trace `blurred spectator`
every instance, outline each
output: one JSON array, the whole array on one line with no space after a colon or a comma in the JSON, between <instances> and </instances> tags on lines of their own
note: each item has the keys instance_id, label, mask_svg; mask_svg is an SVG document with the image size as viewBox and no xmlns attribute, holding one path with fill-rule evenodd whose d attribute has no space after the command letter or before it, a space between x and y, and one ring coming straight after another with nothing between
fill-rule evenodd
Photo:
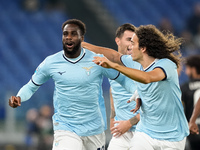
<instances>
[{"instance_id":1,"label":"blurred spectator","mask_svg":"<svg viewBox=\"0 0 200 150\"><path fill-rule=\"evenodd\" d=\"M193 39L193 35L188 30L184 30L181 34L181 36L184 40L183 46L182 48L182 52L183 56L188 56L192 55L197 54L199 53L196 45L194 44Z\"/></svg>"},{"instance_id":2,"label":"blurred spectator","mask_svg":"<svg viewBox=\"0 0 200 150\"><path fill-rule=\"evenodd\" d=\"M40 1L38 0L23 0L22 5L22 6L24 9L25 10L29 12L35 12L39 10L41 5L40 6Z\"/></svg>"},{"instance_id":3,"label":"blurred spectator","mask_svg":"<svg viewBox=\"0 0 200 150\"><path fill-rule=\"evenodd\" d=\"M46 9L49 10L58 10L65 11L66 9L66 4L65 0L47 0L45 4Z\"/></svg>"},{"instance_id":4,"label":"blurred spectator","mask_svg":"<svg viewBox=\"0 0 200 150\"><path fill-rule=\"evenodd\" d=\"M53 126L51 116L52 118L52 110L50 106L46 105L45 105L40 108L39 115L37 119L37 127L39 131L39 137L38 150L48 150L52 149L53 137Z\"/></svg>"},{"instance_id":5,"label":"blurred spectator","mask_svg":"<svg viewBox=\"0 0 200 150\"><path fill-rule=\"evenodd\" d=\"M166 17L163 17L160 21L159 26L159 30L163 32L163 31L166 32L170 31L170 32L174 33L174 29L172 23L170 19Z\"/></svg>"},{"instance_id":6,"label":"blurred spectator","mask_svg":"<svg viewBox=\"0 0 200 150\"><path fill-rule=\"evenodd\" d=\"M50 106L46 105L45 105L41 107L39 111L35 109L30 109L27 113L26 117L27 121L27 131L26 140L27 150L48 150L52 149L53 137L53 127L51 118L52 116L52 110Z\"/></svg>"},{"instance_id":7,"label":"blurred spectator","mask_svg":"<svg viewBox=\"0 0 200 150\"><path fill-rule=\"evenodd\" d=\"M16 150L15 146L11 145L6 145L5 148L5 150Z\"/></svg>"},{"instance_id":8,"label":"blurred spectator","mask_svg":"<svg viewBox=\"0 0 200 150\"><path fill-rule=\"evenodd\" d=\"M194 37L194 42L200 52L200 23L198 26L198 30L195 36Z\"/></svg>"},{"instance_id":9,"label":"blurred spectator","mask_svg":"<svg viewBox=\"0 0 200 150\"><path fill-rule=\"evenodd\" d=\"M37 150L38 140L38 130L36 120L37 122L38 115L38 111L35 109L32 109L28 110L28 111L26 115L27 125L27 133L25 141L26 142L27 150Z\"/></svg>"},{"instance_id":10,"label":"blurred spectator","mask_svg":"<svg viewBox=\"0 0 200 150\"><path fill-rule=\"evenodd\" d=\"M181 87L182 95L182 100L184 105L185 111L185 113L188 123L190 119L193 111L193 108L196 104L200 96L200 55L195 55L187 57L185 65L186 65L186 69L185 71L190 80L189 81L184 83ZM192 149L193 150L199 150L200 146L200 135L194 135L190 134L187 138L190 144L190 146ZM200 118L198 118L196 123L200 128Z\"/></svg>"},{"instance_id":11,"label":"blurred spectator","mask_svg":"<svg viewBox=\"0 0 200 150\"><path fill-rule=\"evenodd\" d=\"M188 18L187 23L187 28L193 35L197 35L196 34L198 30L198 26L200 25L200 2L198 2L194 4L193 11L194 11L192 15Z\"/></svg>"}]
</instances>

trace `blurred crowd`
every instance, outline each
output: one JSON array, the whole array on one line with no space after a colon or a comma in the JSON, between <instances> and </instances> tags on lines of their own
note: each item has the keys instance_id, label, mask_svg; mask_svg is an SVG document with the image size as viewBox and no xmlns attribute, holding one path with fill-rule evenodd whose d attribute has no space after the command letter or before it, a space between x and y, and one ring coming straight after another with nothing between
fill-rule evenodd
<instances>
[{"instance_id":1,"label":"blurred crowd","mask_svg":"<svg viewBox=\"0 0 200 150\"><path fill-rule=\"evenodd\" d=\"M26 128L26 139L25 137L26 149L29 150L47 150L51 149L53 141L53 131L52 118L51 120L52 114L52 109L50 106L46 105L45 105L41 107L40 110L33 108L27 111L26 118L27 123Z\"/></svg>"},{"instance_id":2,"label":"blurred crowd","mask_svg":"<svg viewBox=\"0 0 200 150\"><path fill-rule=\"evenodd\" d=\"M196 54L200 54L200 2L199 2L194 5L193 12L188 18L185 24L185 26L184 30L179 33L176 32L172 24L172 23L169 18L167 18L163 17L160 22L159 27L161 31L168 31L172 32L176 35L183 38L184 39L184 43L182 49L182 53L184 57Z\"/></svg>"}]
</instances>

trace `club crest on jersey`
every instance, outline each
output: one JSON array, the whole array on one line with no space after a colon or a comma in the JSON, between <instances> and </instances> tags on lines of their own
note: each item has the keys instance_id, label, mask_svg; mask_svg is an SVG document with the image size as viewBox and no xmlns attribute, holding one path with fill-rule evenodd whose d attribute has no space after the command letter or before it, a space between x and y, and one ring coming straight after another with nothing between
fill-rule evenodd
<instances>
[{"instance_id":1,"label":"club crest on jersey","mask_svg":"<svg viewBox=\"0 0 200 150\"><path fill-rule=\"evenodd\" d=\"M83 67L81 68L85 69L87 75L89 76L91 72L91 69L94 67Z\"/></svg>"}]
</instances>

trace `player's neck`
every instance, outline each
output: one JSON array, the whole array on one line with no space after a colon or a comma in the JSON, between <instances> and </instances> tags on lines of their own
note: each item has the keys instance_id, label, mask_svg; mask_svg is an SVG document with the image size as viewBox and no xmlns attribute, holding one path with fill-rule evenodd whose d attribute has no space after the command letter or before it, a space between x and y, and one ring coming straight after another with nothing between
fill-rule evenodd
<instances>
[{"instance_id":1,"label":"player's neck","mask_svg":"<svg viewBox=\"0 0 200 150\"><path fill-rule=\"evenodd\" d=\"M155 62L156 58L148 56L144 57L146 56L144 56L142 61L140 62L144 70L150 66Z\"/></svg>"},{"instance_id":2,"label":"player's neck","mask_svg":"<svg viewBox=\"0 0 200 150\"><path fill-rule=\"evenodd\" d=\"M75 53L71 53L64 51L64 55L68 58L76 58L80 56L82 49L81 51L81 46Z\"/></svg>"}]
</instances>

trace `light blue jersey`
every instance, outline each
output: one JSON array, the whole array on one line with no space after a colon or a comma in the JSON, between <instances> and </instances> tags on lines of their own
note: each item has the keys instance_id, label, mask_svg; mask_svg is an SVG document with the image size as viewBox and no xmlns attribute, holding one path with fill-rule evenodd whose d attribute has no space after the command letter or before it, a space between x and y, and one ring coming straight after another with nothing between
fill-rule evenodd
<instances>
[{"instance_id":1,"label":"light blue jersey","mask_svg":"<svg viewBox=\"0 0 200 150\"><path fill-rule=\"evenodd\" d=\"M120 76L118 71L111 69L107 69L97 65L92 61L94 56L101 56L83 48L79 57L74 59L70 59L65 56L63 50L53 55L47 57L38 67L32 77L31 81L21 88L17 95L21 97L22 101L28 100L40 86L44 83L49 79L53 79L55 84L54 97L53 95L54 105L54 111L53 120L54 130L67 130L75 133L80 136L87 136L99 134L103 132L105 128L103 119L99 105L99 101L103 76L105 76L111 79L116 79L131 90L131 86Z\"/></svg>"},{"instance_id":2,"label":"light blue jersey","mask_svg":"<svg viewBox=\"0 0 200 150\"><path fill-rule=\"evenodd\" d=\"M104 130L107 130L107 119L106 112L105 103L103 95L103 90L101 85L101 89L100 87L99 91L100 89L99 94L99 100L98 101L101 112L103 118L104 124ZM100 82L102 86L103 79L103 77L101 82Z\"/></svg>"},{"instance_id":3,"label":"light blue jersey","mask_svg":"<svg viewBox=\"0 0 200 150\"><path fill-rule=\"evenodd\" d=\"M179 85L177 70L177 65L168 59L161 59L156 61L145 70L141 68L140 70L147 72L151 71L156 68L161 68L167 77L163 80L158 82L154 82L147 84L138 83L138 92L142 101L140 112L140 120L136 128L136 131L143 132L156 139L161 140L176 141L180 141L184 139L184 137L188 136L189 134L188 124L184 113L183 106L181 102L181 93Z\"/></svg>"},{"instance_id":4,"label":"light blue jersey","mask_svg":"<svg viewBox=\"0 0 200 150\"><path fill-rule=\"evenodd\" d=\"M127 102L133 94L135 90L131 93L129 92L123 87L120 84L113 80L109 80L111 87L111 89L114 105L116 115L115 118L116 121L121 120L128 120L133 117L139 113L139 111L133 114L134 113L129 111L132 109L134 109L136 104L135 101L131 102L132 103L127 103ZM139 69L140 69L140 64L132 61L131 63L132 67L132 68ZM121 59L125 60L129 59L133 60L132 59L130 55L123 55ZM131 131L135 131L136 124L129 130ZM136 85L134 81L132 80L130 80L134 86L136 90ZM125 61L123 62L125 66L127 65L126 62L127 61ZM128 78L127 76L126 78Z\"/></svg>"}]
</instances>

